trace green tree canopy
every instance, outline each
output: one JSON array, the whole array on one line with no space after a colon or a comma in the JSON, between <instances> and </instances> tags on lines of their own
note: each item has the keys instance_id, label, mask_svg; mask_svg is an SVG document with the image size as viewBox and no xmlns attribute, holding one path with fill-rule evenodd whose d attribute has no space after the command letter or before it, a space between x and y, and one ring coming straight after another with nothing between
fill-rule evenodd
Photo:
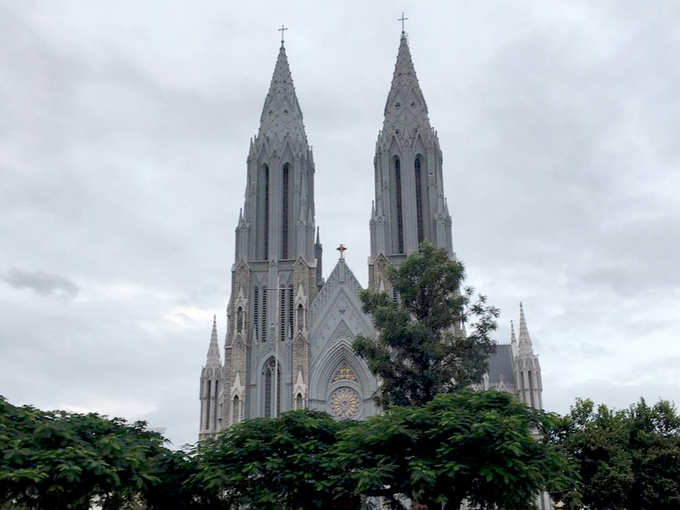
<instances>
[{"instance_id":1,"label":"green tree canopy","mask_svg":"<svg viewBox=\"0 0 680 510\"><path fill-rule=\"evenodd\" d=\"M377 403L385 408L395 405L421 405L431 400L436 394L456 391L480 381L487 368L487 358L495 347L490 335L496 327L495 319L499 313L495 307L488 306L484 296L474 297L472 287L460 292L464 278L464 267L461 263L448 257L446 251L425 242L398 267L390 267L388 276L398 297L398 303L383 292L365 290L360 293L364 311L373 317L378 334L376 338L360 336L355 339L353 346L358 355L365 359L371 371L380 378L381 384L375 396Z\"/></svg>"},{"instance_id":2,"label":"green tree canopy","mask_svg":"<svg viewBox=\"0 0 680 510\"><path fill-rule=\"evenodd\" d=\"M222 431L216 439L203 441L198 445L199 471L193 478L194 483L220 496L223 502L233 505L245 505L262 510L271 509L285 509L290 510L320 508L328 509L359 501L348 485L350 481L343 476L344 466L338 465L330 448L336 443L338 433L341 429L352 426L352 422L337 422L325 413L305 410L284 413L278 419L260 418L245 421Z\"/></svg>"},{"instance_id":3,"label":"green tree canopy","mask_svg":"<svg viewBox=\"0 0 680 510\"><path fill-rule=\"evenodd\" d=\"M480 392L464 390L456 393L439 395L422 407L392 407L383 414L340 432L341 439L336 446L338 463L346 467L347 475L353 480L358 493L391 498L396 506L395 494L405 495L430 508L458 509L464 499L481 508L502 508L508 510L531 509L537 494L543 490L564 492L575 483L574 474L564 456L555 447L542 440L539 432L554 425L557 416L530 409L507 393L494 391Z\"/></svg>"},{"instance_id":4,"label":"green tree canopy","mask_svg":"<svg viewBox=\"0 0 680 510\"><path fill-rule=\"evenodd\" d=\"M127 503L137 501L146 488L159 481L155 460L165 451L163 444L165 440L161 435L147 429L144 422L129 424L118 418L110 419L94 414L78 414L61 411L44 412L31 407L14 407L0 396L0 501L9 502L30 508L45 509L89 509L95 499L104 508L120 508Z\"/></svg>"},{"instance_id":5,"label":"green tree canopy","mask_svg":"<svg viewBox=\"0 0 680 510\"><path fill-rule=\"evenodd\" d=\"M613 410L604 405L596 407L592 400L578 400L569 413L551 434L552 442L560 446L578 464L582 487L582 502L591 510L667 510L680 508L680 419L675 408L668 401L661 401L651 407L642 398L639 402L624 410ZM571 507L579 508L579 501L573 501L569 495L563 495L562 499Z\"/></svg>"}]
</instances>

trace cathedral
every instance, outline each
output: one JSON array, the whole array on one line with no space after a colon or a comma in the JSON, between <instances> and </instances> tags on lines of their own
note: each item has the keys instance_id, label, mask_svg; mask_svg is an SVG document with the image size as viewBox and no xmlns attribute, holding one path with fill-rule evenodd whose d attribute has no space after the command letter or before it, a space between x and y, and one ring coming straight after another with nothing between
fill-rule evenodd
<instances>
[{"instance_id":1,"label":"cathedral","mask_svg":"<svg viewBox=\"0 0 680 510\"><path fill-rule=\"evenodd\" d=\"M359 295L362 287L342 255L325 281L322 276L322 245L315 221L314 160L308 141L284 45L282 41L262 112L258 134L251 140L246 164L247 180L244 202L235 231L235 257L231 272L231 294L227 307L227 327L222 358L214 319L206 362L200 377L200 438L209 437L224 428L248 418L276 416L288 410L307 408L325 411L337 419L362 419L380 412L372 398L378 383L364 362L354 354L351 345L356 335L376 335L371 318L363 313ZM402 30L391 86L385 103L383 127L378 134L373 162L375 198L370 208L370 255L368 263L369 287L393 294L385 269L391 264L399 264L425 240L455 256L452 241L452 224L443 187L443 161L436 130L430 125L427 106L416 75L406 35ZM516 338L513 326L510 341L498 345L479 388L496 388L513 393L533 408L542 408L542 387L540 365L532 347L523 309L520 303L519 334Z\"/></svg>"}]
</instances>

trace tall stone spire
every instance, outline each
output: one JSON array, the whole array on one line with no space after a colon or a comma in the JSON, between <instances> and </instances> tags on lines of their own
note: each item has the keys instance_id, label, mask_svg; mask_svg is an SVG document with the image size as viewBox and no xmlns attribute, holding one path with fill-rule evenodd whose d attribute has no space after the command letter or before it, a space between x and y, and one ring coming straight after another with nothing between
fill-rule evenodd
<instances>
[{"instance_id":1,"label":"tall stone spire","mask_svg":"<svg viewBox=\"0 0 680 510\"><path fill-rule=\"evenodd\" d=\"M418 81L411 55L406 34L402 32L390 90L385 104L383 130L389 132L393 131L407 138L414 136L418 129L429 129L430 125L427 106Z\"/></svg>"},{"instance_id":2,"label":"tall stone spire","mask_svg":"<svg viewBox=\"0 0 680 510\"><path fill-rule=\"evenodd\" d=\"M287 137L299 149L306 148L307 140L303 122L303 115L297 97L283 42L280 47L269 89L265 99L260 121L258 137L264 136L270 143L277 145L282 144Z\"/></svg>"},{"instance_id":3,"label":"tall stone spire","mask_svg":"<svg viewBox=\"0 0 680 510\"><path fill-rule=\"evenodd\" d=\"M514 324L512 320L510 321L511 335L511 344L516 344L517 342L516 336L515 335Z\"/></svg>"},{"instance_id":4,"label":"tall stone spire","mask_svg":"<svg viewBox=\"0 0 680 510\"><path fill-rule=\"evenodd\" d=\"M209 347L207 354L206 367L214 368L220 366L221 362L218 343L218 337L216 319L216 315L214 315L213 320L212 329Z\"/></svg>"},{"instance_id":5,"label":"tall stone spire","mask_svg":"<svg viewBox=\"0 0 680 510\"><path fill-rule=\"evenodd\" d=\"M525 351L527 348L530 353L532 349L532 344L527 325L522 303L520 301L520 317L519 336L519 340L520 352L522 352L523 346Z\"/></svg>"},{"instance_id":6,"label":"tall stone spire","mask_svg":"<svg viewBox=\"0 0 680 510\"><path fill-rule=\"evenodd\" d=\"M369 262L369 281L381 282L380 275L371 276L376 259L382 255L395 265L417 250L422 242L427 241L445 250L454 258L451 230L452 224L444 194L442 165L443 161L437 134L430 124L427 105L416 74L406 34L402 32L391 83L384 110L384 121L376 143L374 166L375 197L369 224L371 239L371 258Z\"/></svg>"}]
</instances>

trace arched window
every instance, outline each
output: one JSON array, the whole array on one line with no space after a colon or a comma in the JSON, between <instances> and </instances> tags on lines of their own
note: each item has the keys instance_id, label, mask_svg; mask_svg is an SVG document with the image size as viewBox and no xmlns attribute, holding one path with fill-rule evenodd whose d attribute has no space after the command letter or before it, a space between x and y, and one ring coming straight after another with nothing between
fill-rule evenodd
<instances>
[{"instance_id":1,"label":"arched window","mask_svg":"<svg viewBox=\"0 0 680 510\"><path fill-rule=\"evenodd\" d=\"M244 318L244 314L243 309L242 307L238 307L237 314L237 330L238 334L243 332Z\"/></svg>"},{"instance_id":2,"label":"arched window","mask_svg":"<svg viewBox=\"0 0 680 510\"><path fill-rule=\"evenodd\" d=\"M423 218L424 214L423 207L422 180L421 169L422 163L422 159L421 155L418 155L415 160L415 183L416 201L417 223L417 227L418 245L424 241L424 227Z\"/></svg>"},{"instance_id":3,"label":"arched window","mask_svg":"<svg viewBox=\"0 0 680 510\"><path fill-rule=\"evenodd\" d=\"M296 317L297 324L297 329L298 331L302 331L304 327L304 308L302 304L299 304L297 308L297 319Z\"/></svg>"},{"instance_id":4,"label":"arched window","mask_svg":"<svg viewBox=\"0 0 680 510\"><path fill-rule=\"evenodd\" d=\"M287 162L283 167L282 182L282 198L281 221L281 259L288 259L289 229L289 174L290 166Z\"/></svg>"},{"instance_id":5,"label":"arched window","mask_svg":"<svg viewBox=\"0 0 680 510\"><path fill-rule=\"evenodd\" d=\"M296 410L300 410L304 408L303 398L301 393L299 393L296 395L295 404L295 408Z\"/></svg>"},{"instance_id":6,"label":"arched window","mask_svg":"<svg viewBox=\"0 0 680 510\"><path fill-rule=\"evenodd\" d=\"M256 341L259 342L260 339L259 336L259 287L255 286L254 288L253 301L253 316L252 323L254 326L254 333Z\"/></svg>"},{"instance_id":7,"label":"arched window","mask_svg":"<svg viewBox=\"0 0 680 510\"><path fill-rule=\"evenodd\" d=\"M281 376L279 367L278 371L274 358L271 358L266 364L264 369L265 413L265 417L269 417L278 416L280 413L280 392L281 394L280 381ZM274 405L276 405L276 409L274 409Z\"/></svg>"},{"instance_id":8,"label":"arched window","mask_svg":"<svg viewBox=\"0 0 680 510\"><path fill-rule=\"evenodd\" d=\"M211 399L211 381L209 380L208 379L207 384L206 414L205 417L205 429L208 430L210 425L210 421Z\"/></svg>"},{"instance_id":9,"label":"arched window","mask_svg":"<svg viewBox=\"0 0 680 510\"><path fill-rule=\"evenodd\" d=\"M258 176L257 189L257 222L256 233L259 229L259 234L257 237L256 256L262 260L267 260L269 248L269 225L270 221L269 214L269 201L270 179L270 174L268 165L264 164L260 168Z\"/></svg>"},{"instance_id":10,"label":"arched window","mask_svg":"<svg viewBox=\"0 0 680 510\"><path fill-rule=\"evenodd\" d=\"M235 395L233 400L232 417L232 424L236 424L240 422L241 414L241 409L240 400L238 396L239 395Z\"/></svg>"},{"instance_id":11,"label":"arched window","mask_svg":"<svg viewBox=\"0 0 680 510\"><path fill-rule=\"evenodd\" d=\"M262 292L262 302L261 325L261 338L263 343L267 341L267 336L268 332L267 323L268 298L268 289L265 287L263 287Z\"/></svg>"},{"instance_id":12,"label":"arched window","mask_svg":"<svg viewBox=\"0 0 680 510\"><path fill-rule=\"evenodd\" d=\"M397 234L397 253L404 253L403 219L402 193L401 184L401 178L400 161L398 157L394 157L394 178L396 208Z\"/></svg>"},{"instance_id":13,"label":"arched window","mask_svg":"<svg viewBox=\"0 0 680 510\"><path fill-rule=\"evenodd\" d=\"M217 380L216 379L214 389L213 420L213 430L217 430L218 409L217 402L218 404L219 395L219 391L218 387L219 381Z\"/></svg>"}]
</instances>

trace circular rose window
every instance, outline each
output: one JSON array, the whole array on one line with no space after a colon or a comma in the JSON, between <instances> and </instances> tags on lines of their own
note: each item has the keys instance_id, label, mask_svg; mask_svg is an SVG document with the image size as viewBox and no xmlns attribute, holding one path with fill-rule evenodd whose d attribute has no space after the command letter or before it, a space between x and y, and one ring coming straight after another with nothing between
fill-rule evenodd
<instances>
[{"instance_id":1,"label":"circular rose window","mask_svg":"<svg viewBox=\"0 0 680 510\"><path fill-rule=\"evenodd\" d=\"M359 394L351 388L347 387L341 387L332 392L329 399L330 414L336 418L341 419L349 419L357 417L359 413L361 404Z\"/></svg>"}]
</instances>

